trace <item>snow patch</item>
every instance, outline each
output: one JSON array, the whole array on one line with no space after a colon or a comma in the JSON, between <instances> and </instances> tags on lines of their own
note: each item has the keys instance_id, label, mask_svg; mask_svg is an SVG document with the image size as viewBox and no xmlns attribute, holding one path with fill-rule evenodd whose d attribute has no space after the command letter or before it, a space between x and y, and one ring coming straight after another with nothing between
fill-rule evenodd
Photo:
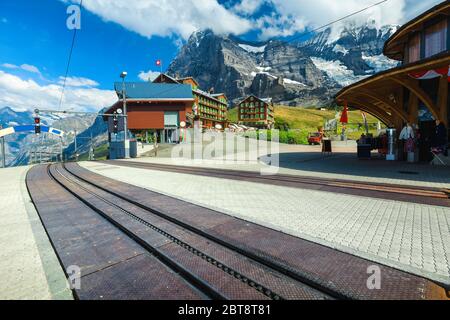
<instances>
[{"instance_id":1,"label":"snow patch","mask_svg":"<svg viewBox=\"0 0 450 320\"><path fill-rule=\"evenodd\" d=\"M347 86L355 82L366 78L366 76L355 76L354 71L350 70L340 61L336 60L332 61L328 61L321 58L315 57L311 57L311 59L315 65L318 69L323 71L331 78L343 86Z\"/></svg>"},{"instance_id":2,"label":"snow patch","mask_svg":"<svg viewBox=\"0 0 450 320\"><path fill-rule=\"evenodd\" d=\"M240 47L244 50L248 52L255 53L263 53L265 51L266 45L258 47L243 44L239 44L239 48Z\"/></svg>"},{"instance_id":3,"label":"snow patch","mask_svg":"<svg viewBox=\"0 0 450 320\"><path fill-rule=\"evenodd\" d=\"M256 77L257 74L264 74L268 76L269 77L274 78L272 79L276 79L279 78L267 72L261 71L257 72L251 72L251 76L254 77Z\"/></svg>"},{"instance_id":4,"label":"snow patch","mask_svg":"<svg viewBox=\"0 0 450 320\"><path fill-rule=\"evenodd\" d=\"M283 78L283 82L288 84L292 84L304 86L306 87L306 85L300 82L293 80L285 78Z\"/></svg>"},{"instance_id":5,"label":"snow patch","mask_svg":"<svg viewBox=\"0 0 450 320\"><path fill-rule=\"evenodd\" d=\"M338 44L336 44L333 49L333 52L338 53L342 53L345 57L349 52L349 50Z\"/></svg>"},{"instance_id":6,"label":"snow patch","mask_svg":"<svg viewBox=\"0 0 450 320\"><path fill-rule=\"evenodd\" d=\"M269 67L256 67L258 70L258 72L266 72L271 70L273 68Z\"/></svg>"},{"instance_id":7,"label":"snow patch","mask_svg":"<svg viewBox=\"0 0 450 320\"><path fill-rule=\"evenodd\" d=\"M372 68L373 68L375 73L376 73L389 69L399 66L399 62L395 60L390 59L383 55L372 56L366 55L364 52L362 55L363 60Z\"/></svg>"}]
</instances>

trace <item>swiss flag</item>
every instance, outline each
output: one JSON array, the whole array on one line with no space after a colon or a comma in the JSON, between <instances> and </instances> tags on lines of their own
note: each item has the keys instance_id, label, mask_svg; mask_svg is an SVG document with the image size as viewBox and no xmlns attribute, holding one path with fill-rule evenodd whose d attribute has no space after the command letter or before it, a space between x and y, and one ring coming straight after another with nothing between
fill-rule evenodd
<instances>
[{"instance_id":1,"label":"swiss flag","mask_svg":"<svg viewBox=\"0 0 450 320\"><path fill-rule=\"evenodd\" d=\"M161 66L161 60L157 59L159 60L156 60L156 66Z\"/></svg>"}]
</instances>

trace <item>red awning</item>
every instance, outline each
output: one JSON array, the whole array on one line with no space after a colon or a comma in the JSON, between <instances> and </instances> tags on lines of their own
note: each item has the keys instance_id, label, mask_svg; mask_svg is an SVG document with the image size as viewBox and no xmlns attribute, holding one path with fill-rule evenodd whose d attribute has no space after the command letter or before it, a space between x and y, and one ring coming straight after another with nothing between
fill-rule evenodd
<instances>
[{"instance_id":1,"label":"red awning","mask_svg":"<svg viewBox=\"0 0 450 320\"><path fill-rule=\"evenodd\" d=\"M449 67L445 67L443 68L435 69L422 71L409 74L409 76L415 79L422 80L432 79L435 78L443 76L447 76L450 82L450 69Z\"/></svg>"}]
</instances>

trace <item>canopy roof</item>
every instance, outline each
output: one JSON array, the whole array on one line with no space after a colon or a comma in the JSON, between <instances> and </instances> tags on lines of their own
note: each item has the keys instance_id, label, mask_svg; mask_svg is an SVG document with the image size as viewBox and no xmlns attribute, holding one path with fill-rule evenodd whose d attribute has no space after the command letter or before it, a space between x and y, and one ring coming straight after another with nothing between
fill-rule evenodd
<instances>
[{"instance_id":1,"label":"canopy roof","mask_svg":"<svg viewBox=\"0 0 450 320\"><path fill-rule=\"evenodd\" d=\"M343 89L336 95L336 101L339 105L347 102L349 107L357 108L373 115L388 125L392 125L400 120L406 122L410 121L411 115L404 111L403 104L403 95L404 89L409 90L410 94L416 97L426 105L435 118L440 118L440 112L437 105L424 90L420 86L415 74L437 69L448 68L450 64L450 52L446 51L436 56L413 63L401 66L382 72L358 82Z\"/></svg>"}]
</instances>

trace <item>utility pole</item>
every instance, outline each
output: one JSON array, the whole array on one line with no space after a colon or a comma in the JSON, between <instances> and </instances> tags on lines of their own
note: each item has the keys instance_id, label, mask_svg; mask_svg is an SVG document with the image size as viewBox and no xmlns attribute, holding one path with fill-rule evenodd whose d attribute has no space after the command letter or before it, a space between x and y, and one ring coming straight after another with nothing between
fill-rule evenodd
<instances>
[{"instance_id":1,"label":"utility pole","mask_svg":"<svg viewBox=\"0 0 450 320\"><path fill-rule=\"evenodd\" d=\"M94 161L95 159L95 151L93 141L93 136L92 129L91 127L90 138L90 142L92 154L91 157L91 161Z\"/></svg>"},{"instance_id":2,"label":"utility pole","mask_svg":"<svg viewBox=\"0 0 450 320\"><path fill-rule=\"evenodd\" d=\"M63 138L64 137L60 136L60 151L61 163L65 162L64 161L64 156L63 152L64 148L64 143Z\"/></svg>"},{"instance_id":3,"label":"utility pole","mask_svg":"<svg viewBox=\"0 0 450 320\"><path fill-rule=\"evenodd\" d=\"M5 168L6 167L6 163L5 146L5 137L1 137L1 145L2 161L2 168ZM0 126L0 130L3 129L1 124Z\"/></svg>"},{"instance_id":4,"label":"utility pole","mask_svg":"<svg viewBox=\"0 0 450 320\"><path fill-rule=\"evenodd\" d=\"M5 144L5 137L2 137L1 140L1 144L2 160L2 167L5 168L6 168L6 161Z\"/></svg>"},{"instance_id":5,"label":"utility pole","mask_svg":"<svg viewBox=\"0 0 450 320\"><path fill-rule=\"evenodd\" d=\"M125 158L129 158L129 144L127 134L128 127L127 126L127 111L126 96L125 77L127 76L127 72L123 71L120 76L122 79L122 92L123 106L124 126L124 138Z\"/></svg>"},{"instance_id":6,"label":"utility pole","mask_svg":"<svg viewBox=\"0 0 450 320\"><path fill-rule=\"evenodd\" d=\"M75 134L74 140L75 152L75 161L78 162L78 155L77 140L77 132L76 128L74 132Z\"/></svg>"},{"instance_id":7,"label":"utility pole","mask_svg":"<svg viewBox=\"0 0 450 320\"><path fill-rule=\"evenodd\" d=\"M39 163L42 164L42 135L40 141L39 156Z\"/></svg>"}]
</instances>

